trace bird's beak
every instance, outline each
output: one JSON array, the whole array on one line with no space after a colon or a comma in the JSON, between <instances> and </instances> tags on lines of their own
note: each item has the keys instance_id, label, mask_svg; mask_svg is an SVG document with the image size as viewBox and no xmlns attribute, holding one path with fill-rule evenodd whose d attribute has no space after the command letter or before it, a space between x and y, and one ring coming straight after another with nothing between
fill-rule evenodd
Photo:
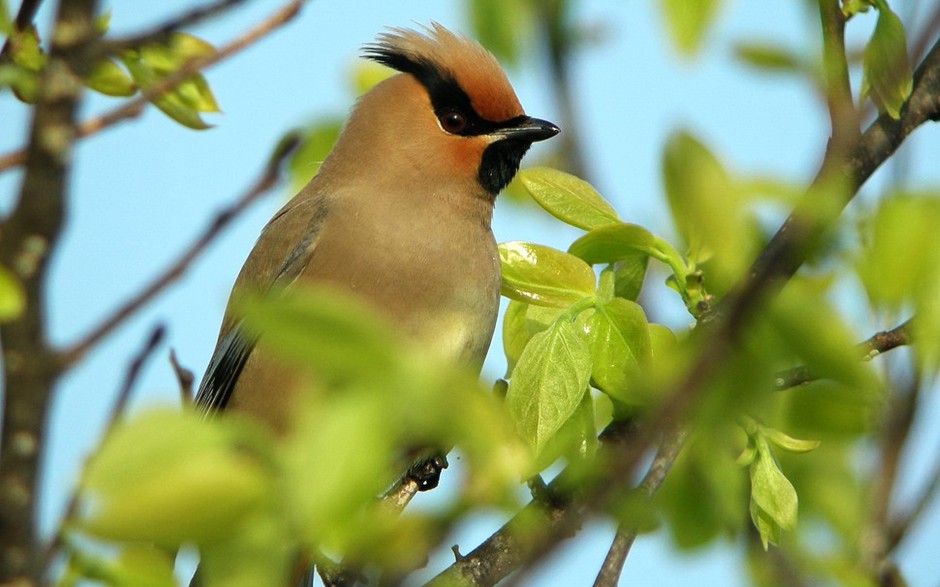
<instances>
[{"instance_id":1,"label":"bird's beak","mask_svg":"<svg viewBox=\"0 0 940 587\"><path fill-rule=\"evenodd\" d=\"M548 121L530 117L524 117L518 124L498 130L495 134L503 140L508 140L531 143L548 139L555 136L560 132L560 128L553 123Z\"/></svg>"}]
</instances>

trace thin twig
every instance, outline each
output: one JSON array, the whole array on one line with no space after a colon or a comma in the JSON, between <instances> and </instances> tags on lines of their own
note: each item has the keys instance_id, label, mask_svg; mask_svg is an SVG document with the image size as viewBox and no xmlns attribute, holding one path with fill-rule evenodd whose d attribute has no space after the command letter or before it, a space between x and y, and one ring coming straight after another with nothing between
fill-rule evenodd
<instances>
[{"instance_id":1,"label":"thin twig","mask_svg":"<svg viewBox=\"0 0 940 587\"><path fill-rule=\"evenodd\" d=\"M144 365L152 356L165 337L166 328L162 323L152 329L144 345L128 365L122 385L119 389L114 403L111 408L107 421L103 438L106 438L126 413L126 407ZM74 517L77 511L79 500L79 494L77 490L71 494L63 516L45 551L42 568L48 569L61 549L66 526Z\"/></svg>"},{"instance_id":2,"label":"thin twig","mask_svg":"<svg viewBox=\"0 0 940 587\"><path fill-rule=\"evenodd\" d=\"M940 459L938 459L931 474L920 495L911 508L898 516L889 524L886 540L886 549L888 553L893 552L908 534L910 530L940 493Z\"/></svg>"},{"instance_id":3,"label":"thin twig","mask_svg":"<svg viewBox=\"0 0 940 587\"><path fill-rule=\"evenodd\" d=\"M857 346L861 359L870 359L882 353L887 352L898 347L911 344L913 340L910 330L911 319L890 330L879 332ZM801 366L779 372L775 375L773 384L774 390L779 391L785 390L817 380L819 375L806 366Z\"/></svg>"},{"instance_id":4,"label":"thin twig","mask_svg":"<svg viewBox=\"0 0 940 587\"><path fill-rule=\"evenodd\" d=\"M123 38L102 41L98 48L99 52L109 55L114 55L128 49L135 49L147 44L160 42L169 34L200 23L208 19L223 14L241 4L246 0L217 0L217 1L194 8L153 27L146 31Z\"/></svg>"},{"instance_id":5,"label":"thin twig","mask_svg":"<svg viewBox=\"0 0 940 587\"><path fill-rule=\"evenodd\" d=\"M267 163L259 177L247 191L234 203L219 213L200 236L167 268L140 291L129 299L89 333L71 346L60 353L60 362L66 368L72 366L130 316L139 310L172 283L181 277L192 263L237 216L258 198L276 185L278 181L281 164L299 143L299 138L295 136L282 143Z\"/></svg>"},{"instance_id":6,"label":"thin twig","mask_svg":"<svg viewBox=\"0 0 940 587\"><path fill-rule=\"evenodd\" d=\"M637 528L621 523L618 528L614 539L594 583L594 587L617 587L626 559L637 535ZM639 487L645 493L647 497L651 497L657 492L682 449L688 436L688 431L684 429L665 438Z\"/></svg>"},{"instance_id":7,"label":"thin twig","mask_svg":"<svg viewBox=\"0 0 940 587\"><path fill-rule=\"evenodd\" d=\"M184 405L191 405L194 397L193 389L195 378L192 371L184 367L179 362L175 350L171 349L169 355L169 359L180 388L181 399Z\"/></svg>"},{"instance_id":8,"label":"thin twig","mask_svg":"<svg viewBox=\"0 0 940 587\"><path fill-rule=\"evenodd\" d=\"M286 24L295 17L306 0L291 0L266 19L219 49L213 54L188 61L179 69L152 85L142 89L140 95L105 113L86 120L77 127L77 138L85 138L112 126L121 121L139 116L151 101L171 90L181 82L245 49ZM0 156L0 173L25 163L25 150L19 149Z\"/></svg>"}]
</instances>

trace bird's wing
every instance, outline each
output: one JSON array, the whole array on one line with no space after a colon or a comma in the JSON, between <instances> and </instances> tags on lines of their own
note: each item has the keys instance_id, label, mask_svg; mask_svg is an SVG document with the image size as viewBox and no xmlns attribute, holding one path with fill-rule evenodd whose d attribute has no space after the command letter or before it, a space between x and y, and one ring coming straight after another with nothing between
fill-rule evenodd
<instances>
[{"instance_id":1,"label":"bird's wing","mask_svg":"<svg viewBox=\"0 0 940 587\"><path fill-rule=\"evenodd\" d=\"M194 401L199 411L205 415L224 410L230 398L240 374L256 342L256 337L247 334L240 323L229 330L218 343L199 388Z\"/></svg>"},{"instance_id":2,"label":"bird's wing","mask_svg":"<svg viewBox=\"0 0 940 587\"><path fill-rule=\"evenodd\" d=\"M254 290L262 294L273 286L285 287L293 282L307 264L316 244L328 209L324 199L316 197L308 197L302 192L277 213L267 224L247 260L233 288L233 295L242 290ZM228 310L218 342L194 400L197 409L206 415L224 410L232 395L239 377L257 341L257 336L246 331L241 322L234 322Z\"/></svg>"}]
</instances>

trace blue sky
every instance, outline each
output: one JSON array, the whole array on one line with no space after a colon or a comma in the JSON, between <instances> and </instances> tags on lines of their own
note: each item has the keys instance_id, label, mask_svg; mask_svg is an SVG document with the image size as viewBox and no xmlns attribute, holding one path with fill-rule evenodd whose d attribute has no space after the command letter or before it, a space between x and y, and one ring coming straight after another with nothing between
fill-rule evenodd
<instances>
[{"instance_id":1,"label":"blue sky","mask_svg":"<svg viewBox=\"0 0 940 587\"><path fill-rule=\"evenodd\" d=\"M289 128L347 110L352 100L348 72L360 48L387 25L402 26L435 20L454 30L468 30L462 2L432 0L392 2L323 0L310 2L297 20L244 53L208 71L207 77L225 114L208 117L214 129L196 133L180 127L151 108L142 117L83 141L77 151L65 237L54 260L49 305L53 340L64 344L82 335L168 263L252 180L277 139ZM669 46L654 2L583 0L576 3L577 21L599 29L601 41L578 52L572 65L580 131L594 183L626 219L668 237L672 234L660 181L660 152L669 132L683 127L697 134L735 172L778 175L799 183L810 178L825 147L828 120L818 99L804 82L755 74L735 65L730 46L734 40L771 40L807 50L815 46L815 13L804 3L727 2L700 58L684 61ZM44 482L43 529L51 530L85 454L95 445L110 402L123 379L125 366L157 322L168 324L167 344L142 374L133 408L178 402L175 381L165 358L168 346L198 375L208 361L231 283L262 226L287 194L280 193L257 203L190 268L186 276L115 334L63 381L52 419L53 435ZM661 587L695 584L744 585L738 562L721 547L678 556L663 532L639 539L627 563L623 584L646 584L653 580ZM525 583L546 586L582 584L597 571L613 532L606 524L591 524ZM502 203L498 207L493 227L498 241L529 240L565 248L577 234L539 213ZM940 561L931 553L930 538L940 537L940 510L936 507L899 555L911 586L932 584L940 574ZM535 58L508 73L528 114L556 121L558 111ZM936 392L922 411L932 419L913 431L925 455L906 455L902 495L909 495L928 470L940 441ZM940 152L940 135L926 127L915 134L904 149L910 161L910 185L940 186L940 167L930 161ZM113 32L128 33L191 4L184 1L143 2L111 1ZM280 4L268 0L193 30L214 44L223 44ZM24 108L6 94L0 95L0 153L22 144L27 122ZM659 320L681 329L689 322L677 299L664 292L651 309ZM466 552L499 526L496 515L465 527L454 539ZM20 176L0 174L0 209L8 210ZM483 375L490 380L503 372L502 351L494 344ZM115 100L95 96L85 103L84 116L114 106ZM850 40L864 41L874 20L850 25ZM862 199L876 196L877 176ZM450 551L431 563L442 569ZM891 4L903 15L906 5L897 1Z\"/></svg>"}]
</instances>

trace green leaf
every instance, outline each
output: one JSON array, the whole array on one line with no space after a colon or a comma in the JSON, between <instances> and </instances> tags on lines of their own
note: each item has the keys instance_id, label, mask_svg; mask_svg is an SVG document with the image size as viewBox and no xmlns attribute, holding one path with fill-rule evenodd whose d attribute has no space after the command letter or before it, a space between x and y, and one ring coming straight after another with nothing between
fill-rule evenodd
<instances>
[{"instance_id":1,"label":"green leaf","mask_svg":"<svg viewBox=\"0 0 940 587\"><path fill-rule=\"evenodd\" d=\"M769 442L789 452L796 453L804 453L812 451L819 447L821 441L815 440L807 440L797 439L790 436L781 431L772 428L762 427L762 432Z\"/></svg>"},{"instance_id":2,"label":"green leaf","mask_svg":"<svg viewBox=\"0 0 940 587\"><path fill-rule=\"evenodd\" d=\"M589 345L592 363L592 377L599 388L612 397L622 402L633 405L643 402L643 398L637 397L632 385L642 368L651 358L651 342L647 320L642 308L633 302L620 298L615 298L608 303L595 305L596 310L589 322Z\"/></svg>"},{"instance_id":3,"label":"green leaf","mask_svg":"<svg viewBox=\"0 0 940 587\"><path fill-rule=\"evenodd\" d=\"M501 293L506 297L529 303L546 306L567 307L573 303L594 296L595 276L590 266L576 257L548 247L519 241L500 243L499 248L502 273Z\"/></svg>"},{"instance_id":4,"label":"green leaf","mask_svg":"<svg viewBox=\"0 0 940 587\"><path fill-rule=\"evenodd\" d=\"M719 0L660 0L660 5L669 31L675 45L684 56L689 57L693 55L698 51L707 32L717 12Z\"/></svg>"},{"instance_id":5,"label":"green leaf","mask_svg":"<svg viewBox=\"0 0 940 587\"><path fill-rule=\"evenodd\" d=\"M940 239L935 228L940 225L940 203L935 194L926 194L920 197L901 194L883 200L871 223L870 244L858 259L858 271L870 299L878 306L895 309L912 300L915 295L933 281L933 277L940 271Z\"/></svg>"},{"instance_id":6,"label":"green leaf","mask_svg":"<svg viewBox=\"0 0 940 587\"><path fill-rule=\"evenodd\" d=\"M894 119L900 118L900 111L910 95L913 85L912 71L908 55L904 27L900 19L893 13L884 0L875 2L879 14L877 24L863 55L863 75L862 90L863 94L869 94L880 111L888 113Z\"/></svg>"},{"instance_id":7,"label":"green leaf","mask_svg":"<svg viewBox=\"0 0 940 587\"><path fill-rule=\"evenodd\" d=\"M507 359L507 368L505 377L509 379L515 366L531 337L526 324L526 315L529 304L515 300L510 300L504 315L503 322L502 339L504 351Z\"/></svg>"},{"instance_id":8,"label":"green leaf","mask_svg":"<svg viewBox=\"0 0 940 587\"><path fill-rule=\"evenodd\" d=\"M738 188L719 160L695 137L685 131L672 134L666 145L663 158L663 177L666 194L676 227L688 246L690 256L695 264L714 258L708 270L710 283L717 282L721 285L729 285L745 270L755 243L755 227L746 213Z\"/></svg>"},{"instance_id":9,"label":"green leaf","mask_svg":"<svg viewBox=\"0 0 940 587\"><path fill-rule=\"evenodd\" d=\"M520 181L533 198L541 207L560 220L576 227L588 230L618 221L617 213L590 184L570 174L550 168L536 167L523 170L519 173Z\"/></svg>"},{"instance_id":10,"label":"green leaf","mask_svg":"<svg viewBox=\"0 0 940 587\"><path fill-rule=\"evenodd\" d=\"M13 273L4 267L0 266L0 322L16 318L21 314L25 307L26 303L25 293L22 286Z\"/></svg>"},{"instance_id":11,"label":"green leaf","mask_svg":"<svg viewBox=\"0 0 940 587\"><path fill-rule=\"evenodd\" d=\"M773 303L765 315L773 329L773 335L793 354L820 376L829 377L857 388L875 385L874 376L869 365L860 361L855 345L858 337L825 298L825 291L821 291L816 284L799 278L791 281L786 288Z\"/></svg>"},{"instance_id":12,"label":"green leaf","mask_svg":"<svg viewBox=\"0 0 940 587\"><path fill-rule=\"evenodd\" d=\"M95 64L84 81L89 88L103 94L110 96L125 97L133 95L136 91L136 87L132 79L123 69L110 59L102 59Z\"/></svg>"},{"instance_id":13,"label":"green leaf","mask_svg":"<svg viewBox=\"0 0 940 587\"><path fill-rule=\"evenodd\" d=\"M146 89L179 69L194 59L210 56L216 51L210 44L186 33L172 33L165 43L144 46L138 51L127 51L120 57L139 88ZM175 88L152 100L153 104L166 114L184 126L198 130L210 127L198 115L204 112L219 112L219 107L203 75L196 74L179 83Z\"/></svg>"},{"instance_id":14,"label":"green leaf","mask_svg":"<svg viewBox=\"0 0 940 587\"><path fill-rule=\"evenodd\" d=\"M243 446L250 437L235 419L206 421L194 412L154 411L117 426L86 469L82 485L86 497L92 498L91 507L80 520L80 527L98 537L114 540L151 542L170 547L189 541L210 542L225 538L231 524L266 502L270 495L270 480L261 466L236 440Z\"/></svg>"},{"instance_id":15,"label":"green leaf","mask_svg":"<svg viewBox=\"0 0 940 587\"><path fill-rule=\"evenodd\" d=\"M11 35L13 30L13 26L6 0L0 0L0 34L7 36Z\"/></svg>"},{"instance_id":16,"label":"green leaf","mask_svg":"<svg viewBox=\"0 0 940 587\"><path fill-rule=\"evenodd\" d=\"M343 120L337 117L330 117L316 122L303 130L303 141L290 158L288 165L290 180L289 190L291 194L296 193L312 179L331 150L342 128Z\"/></svg>"},{"instance_id":17,"label":"green leaf","mask_svg":"<svg viewBox=\"0 0 940 587\"><path fill-rule=\"evenodd\" d=\"M364 94L374 87L374 86L395 74L395 70L389 68L373 61L369 61L359 60L353 67L351 77L351 84L353 92L357 96Z\"/></svg>"},{"instance_id":18,"label":"green leaf","mask_svg":"<svg viewBox=\"0 0 940 587\"><path fill-rule=\"evenodd\" d=\"M656 255L656 237L646 229L639 225L619 222L596 228L574 241L569 247L568 252L590 264L607 263L624 260L639 255Z\"/></svg>"},{"instance_id":19,"label":"green leaf","mask_svg":"<svg viewBox=\"0 0 940 587\"><path fill-rule=\"evenodd\" d=\"M480 43L494 54L500 62L512 66L518 62L519 54L523 39L520 35L520 31L528 21L526 13L527 3L519 0L470 0L466 4L470 12L469 19L475 37Z\"/></svg>"},{"instance_id":20,"label":"green leaf","mask_svg":"<svg viewBox=\"0 0 940 587\"><path fill-rule=\"evenodd\" d=\"M649 262L649 257L645 253L627 257L615 263L615 295L627 299L635 301L637 300L641 292Z\"/></svg>"},{"instance_id":21,"label":"green leaf","mask_svg":"<svg viewBox=\"0 0 940 587\"><path fill-rule=\"evenodd\" d=\"M236 300L235 308L251 331L261 336L259 344L275 350L284 357L314 370L318 377L328 382L358 380L372 378L385 379L396 369L398 357L396 353L404 343L396 337L397 332L370 306L356 298L324 287L302 287L298 286L274 295Z\"/></svg>"},{"instance_id":22,"label":"green leaf","mask_svg":"<svg viewBox=\"0 0 940 587\"><path fill-rule=\"evenodd\" d=\"M804 67L800 58L787 48L763 42L743 42L737 44L734 49L736 57L745 64L762 71L777 73L797 73Z\"/></svg>"},{"instance_id":23,"label":"green leaf","mask_svg":"<svg viewBox=\"0 0 940 587\"><path fill-rule=\"evenodd\" d=\"M751 494L752 500L769 519L782 530L794 530L797 522L798 500L796 491L790 482L780 470L771 452L766 440L761 436L757 436L757 456L750 468L751 486ZM768 536L767 540L776 544L776 541ZM758 520L754 520L760 531Z\"/></svg>"},{"instance_id":24,"label":"green leaf","mask_svg":"<svg viewBox=\"0 0 940 587\"><path fill-rule=\"evenodd\" d=\"M568 320L557 320L551 328L534 336L526 347L516 366L507 394L507 402L511 416L520 435L530 446L536 454L540 453L551 439L575 412L587 388L591 370L591 360L589 347L582 334Z\"/></svg>"}]
</instances>

